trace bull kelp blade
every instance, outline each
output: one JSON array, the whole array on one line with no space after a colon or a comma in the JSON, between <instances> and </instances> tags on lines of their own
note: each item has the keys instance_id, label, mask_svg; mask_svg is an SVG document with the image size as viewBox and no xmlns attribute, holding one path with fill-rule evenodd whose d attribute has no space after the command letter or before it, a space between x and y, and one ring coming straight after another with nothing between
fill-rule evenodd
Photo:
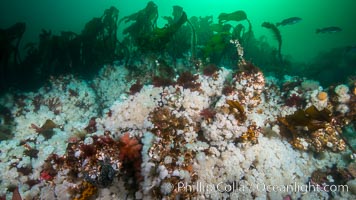
<instances>
[{"instance_id":1,"label":"bull kelp blade","mask_svg":"<svg viewBox=\"0 0 356 200\"><path fill-rule=\"evenodd\" d=\"M278 51L280 59L282 60L281 52L282 38L281 34L278 28L273 24L269 22L264 22L263 24L262 22L262 27L264 27L272 31L273 34L278 42Z\"/></svg>"},{"instance_id":2,"label":"bull kelp blade","mask_svg":"<svg viewBox=\"0 0 356 200\"><path fill-rule=\"evenodd\" d=\"M236 11L232 13L221 13L218 18L219 18L219 23L230 21L239 21L246 20L247 18L247 16L245 12L241 10L237 11Z\"/></svg>"}]
</instances>

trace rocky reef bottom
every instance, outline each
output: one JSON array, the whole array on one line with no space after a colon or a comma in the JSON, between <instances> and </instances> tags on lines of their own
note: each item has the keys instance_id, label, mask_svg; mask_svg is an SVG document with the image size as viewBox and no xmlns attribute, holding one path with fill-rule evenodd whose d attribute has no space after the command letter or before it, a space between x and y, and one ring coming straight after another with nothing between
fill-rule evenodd
<instances>
[{"instance_id":1,"label":"rocky reef bottom","mask_svg":"<svg viewBox=\"0 0 356 200\"><path fill-rule=\"evenodd\" d=\"M141 84L140 80L133 78L123 65L106 65L92 81L85 81L73 76L66 76L51 79L49 83L35 92L10 93L1 97L0 194L4 198L19 195L24 199L250 199L356 199L356 174L355 153L352 148L354 142L354 128L356 109L356 86L350 83L323 88L318 82L300 77L285 76L281 79L266 76L257 68L250 63L243 63L242 71L210 66L207 70L193 74L186 71L169 82L155 77L151 83Z\"/></svg>"}]
</instances>

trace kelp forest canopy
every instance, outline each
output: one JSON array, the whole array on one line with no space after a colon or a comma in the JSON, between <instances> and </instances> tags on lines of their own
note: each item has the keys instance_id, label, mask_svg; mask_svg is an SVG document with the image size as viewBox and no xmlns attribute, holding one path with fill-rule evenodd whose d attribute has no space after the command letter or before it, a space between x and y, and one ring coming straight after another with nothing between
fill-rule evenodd
<instances>
[{"instance_id":1,"label":"kelp forest canopy","mask_svg":"<svg viewBox=\"0 0 356 200\"><path fill-rule=\"evenodd\" d=\"M304 73L299 69L293 67L281 50L282 42L282 36L277 26L269 22L264 22L262 26L271 30L279 45L270 45L264 38L256 39L253 32L252 23L245 12L240 10L230 13L222 13L215 19L211 16L192 16L185 12L181 6L173 6L172 16L162 16L166 23L162 28L156 24L159 17L158 6L150 0L144 8L128 16L121 17L118 9L113 6L105 10L101 17L95 17L87 22L80 33L68 31L63 31L58 34L53 34L51 30L42 29L39 35L39 42L20 45L24 33L26 29L26 24L19 22L10 27L0 30L0 65L1 83L0 87L1 93L10 88L21 89L29 89L43 84L49 77L70 74L74 74L84 78L89 78L94 74L105 64L122 64L135 74L150 74L157 77L161 74L173 73L169 78L186 71L193 71L205 70L201 67L211 63L219 66L235 68L240 57L236 55L236 47L229 42L237 40L244 48L245 58L257 65L264 71L272 71L276 76L286 73ZM153 67L146 69L142 68L138 63L143 58L147 58ZM316 76L323 66L314 64L311 76ZM183 70L178 67L180 60L186 60ZM123 35L122 39L118 40L118 35ZM339 80L345 77L339 75ZM348 68L345 75L350 73ZM320 56L324 59L328 56Z\"/></svg>"}]
</instances>

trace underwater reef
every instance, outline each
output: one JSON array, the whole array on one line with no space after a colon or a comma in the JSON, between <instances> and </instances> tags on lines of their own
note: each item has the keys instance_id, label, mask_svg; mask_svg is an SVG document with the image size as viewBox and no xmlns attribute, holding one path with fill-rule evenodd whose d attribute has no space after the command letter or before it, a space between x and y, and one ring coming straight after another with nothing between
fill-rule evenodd
<instances>
[{"instance_id":1,"label":"underwater reef","mask_svg":"<svg viewBox=\"0 0 356 200\"><path fill-rule=\"evenodd\" d=\"M20 44L26 28L26 23L17 23L10 27L0 29L0 42L1 46L0 57L1 80L0 85L0 92L3 93L10 90L33 90L46 83L50 77L71 74L79 75L89 81L105 64L116 62L123 63L134 72L139 71L134 68L135 62L143 57L149 57L155 60L173 59L176 70L179 62L184 58L192 61L189 67L194 70L196 68L201 69L203 64L213 63L217 65L233 66L237 61L234 49L228 42L232 39L238 39L245 48L245 58L250 59L250 55L260 54L256 60L257 64L272 66L281 65L280 60L276 60L271 63L263 63L265 58L273 56L274 52L273 48L264 43L263 46L255 43L261 43L253 36L252 24L244 11L240 10L230 13L221 13L218 17L218 23L214 23L212 16L201 17L189 16L181 6L174 6L172 16L163 16L167 22L164 27L158 27L157 20L159 14L156 3L150 2L143 9L129 16L119 17L119 10L114 7L107 8L101 17L95 17L85 24L81 32L62 31L58 34L53 34L51 30L42 29L38 44L30 42L22 46ZM123 40L118 39L119 34L123 35ZM173 73L178 74L182 72L178 70ZM120 34L118 30L122 30Z\"/></svg>"},{"instance_id":2,"label":"underwater reef","mask_svg":"<svg viewBox=\"0 0 356 200\"><path fill-rule=\"evenodd\" d=\"M92 84L70 75L51 79L50 84L42 87L38 91L18 94L8 94L1 98L3 123L0 127L8 127L13 134L1 141L1 184L0 193L9 197L17 195L27 199L87 199L91 198L110 199L161 199L192 198L213 199L242 198L246 199L265 198L318 199L332 196L352 199L355 195L355 140L342 132L345 128L354 133L356 110L356 88L341 84L336 87L322 88L318 82L297 77L286 77L282 80L265 76L260 69L248 62L241 55L239 64L233 70L209 65L204 72L192 74L186 71L168 83L158 81L143 85L122 65L106 65L94 78ZM319 190L308 192L283 188L294 184L299 186L312 185ZM334 184L348 186L348 191L325 189L325 185ZM270 192L257 187L264 185L278 185L278 191ZM235 40L230 45L243 55L242 46ZM148 65L143 61L142 66Z\"/></svg>"},{"instance_id":3,"label":"underwater reef","mask_svg":"<svg viewBox=\"0 0 356 200\"><path fill-rule=\"evenodd\" d=\"M37 89L47 82L50 77L72 74L78 75L89 81L96 75L103 65L110 63L124 64L133 73L145 73L145 70L138 70L135 65L136 61L144 57L162 61L169 59L173 59L173 66L165 67L166 73L177 75L186 70L203 70L204 65L212 64L229 67L235 65L239 58L235 56L235 49L229 44L229 40L238 40L244 47L244 57L260 67L263 72L273 73L273 75L282 78L285 74L303 76L316 79L324 85L338 84L354 73L354 69L356 57L353 46L339 48L323 52L310 63L294 63L290 61L288 56L282 54L283 32L273 22L264 22L262 26L270 30L278 43L277 48L269 44L265 36L256 39L253 30L253 24L245 11L239 10L229 13L220 13L216 20L211 16L189 16L181 6L173 6L172 16L162 16L166 23L163 27L158 27L157 20L159 16L158 6L150 0L144 8L128 16L121 17L118 9L113 6L105 10L102 16L94 18L87 22L79 33L66 30L54 35L51 30L42 29L38 43L31 42L21 45L23 35L26 31L26 24L21 22L5 28L0 28L0 69L1 73L0 86L0 93L19 90L32 90ZM286 19L285 24L293 24L301 20L296 17ZM180 66L181 60L190 60L189 66L182 70ZM341 68L343 72L342 75L335 73ZM155 69L155 73L159 73L159 69ZM123 39L118 39L119 34Z\"/></svg>"},{"instance_id":4,"label":"underwater reef","mask_svg":"<svg viewBox=\"0 0 356 200\"><path fill-rule=\"evenodd\" d=\"M167 25L162 28L157 27L157 5L150 1L146 7L131 15L118 19L119 11L113 7L106 10L103 15L88 22L80 34L62 32L58 37L43 29L39 45L29 45L30 52L24 61L9 59L17 56L18 44L10 42L17 47L8 54L1 66L4 72L18 78L14 70L26 63L30 74L40 69L41 73L25 81L49 78L41 86L30 91L6 92L0 98L0 199L210 199L356 199L356 140L354 136L356 121L356 79L350 77L347 83L333 83L325 87L311 77L283 75L283 69L272 76L264 72L268 67L260 68L258 62L264 66L277 66L288 63L282 56L280 48L282 38L276 26L267 22L263 25L279 37L280 42L278 50L254 37L250 20L242 10L220 14L216 25L211 17L191 17L179 6L174 6L172 16L166 17ZM120 41L116 38L118 25L127 23L124 40ZM20 39L25 26L21 25L15 38ZM263 55L257 62L250 61L254 54ZM233 28L231 21L240 23Z\"/></svg>"}]
</instances>

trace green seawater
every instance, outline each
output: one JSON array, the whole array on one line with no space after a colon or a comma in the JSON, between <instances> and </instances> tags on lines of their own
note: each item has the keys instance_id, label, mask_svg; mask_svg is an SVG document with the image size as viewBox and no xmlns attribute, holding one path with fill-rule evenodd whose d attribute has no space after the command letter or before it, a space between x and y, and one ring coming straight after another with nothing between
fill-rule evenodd
<instances>
[{"instance_id":1,"label":"green seawater","mask_svg":"<svg viewBox=\"0 0 356 200\"><path fill-rule=\"evenodd\" d=\"M158 27L163 27L168 22L162 18L166 16L172 16L173 6L178 5L184 8L189 20L192 16L212 16L216 24L220 13L231 13L238 10L244 11L251 23L254 36L256 40L266 42L273 48L278 48L278 44L271 32L260 25L264 22L277 23L290 17L298 17L303 20L294 24L279 27L283 42L281 50L283 57L289 61L289 67L282 71L287 74L303 75L315 78L329 84L336 82L343 82L346 76L354 73L355 63L356 28L354 24L356 17L356 2L352 0L271 0L198 0L194 1L188 0L155 0L154 2L158 7L159 16L157 20ZM52 34L59 34L63 31L70 31L80 34L87 22L93 18L102 16L105 9L115 6L119 11L119 19L143 9L149 1L139 0L135 1L127 0L78 0L74 1L68 0L55 1L43 0L32 1L14 0L12 1L0 1L0 28L5 29L17 22L26 22L26 29L20 44L20 57L24 59L26 52L23 47L29 42L38 42L41 29L50 30ZM342 31L335 33L316 34L316 29L330 26L340 27ZM273 72L272 68L265 67L263 62L259 62L263 56L257 54L248 56L248 59ZM124 37L121 32L129 25L121 22L118 28L118 38L121 42ZM247 27L246 21L236 22L229 23L234 26L240 23ZM305 74L310 68L316 69L309 74ZM340 70L342 74L340 78L335 77Z\"/></svg>"},{"instance_id":2,"label":"green seawater","mask_svg":"<svg viewBox=\"0 0 356 200\"><path fill-rule=\"evenodd\" d=\"M298 61L308 61L314 57L321 51L325 51L331 48L339 47L356 44L356 29L354 24L356 17L356 2L352 0L292 0L290 1L278 0L197 0L193 1L187 0L156 0L160 16L170 16L172 11L172 5L181 5L189 16L212 16L217 17L219 13L224 12L228 13L238 10L244 10L247 14L252 23L256 36L269 35L267 31L260 26L264 21L277 22L289 17L297 16L303 19L300 23L291 26L285 27L281 30L283 37L283 52ZM85 23L93 17L101 15L105 9L113 5L119 9L121 17L131 14L145 7L148 1L140 0L135 1L125 0L105 0L101 1L93 0L78 0L74 1L68 0L57 1L41 0L33 1L13 0L13 1L0 1L0 24L2 28L6 27L15 22L22 21L26 22L28 27L24 39L30 41L37 40L39 32L42 28L50 29L54 31L70 30L75 32L79 32ZM340 26L344 31L334 35L315 35L315 29L326 26ZM166 22L160 18L161 25Z\"/></svg>"},{"instance_id":3,"label":"green seawater","mask_svg":"<svg viewBox=\"0 0 356 200\"><path fill-rule=\"evenodd\" d=\"M90 0L1 0L0 5L0 147L0 189L0 199L12 197L11 187L19 186L22 197L34 195L31 199L65 197L48 191L65 191L64 185L81 182L107 188L101 195L124 195L129 199L132 192L146 190L157 196L163 196L175 179L173 173L178 172L181 180L184 171L212 183L225 177L227 186L243 188L249 184L294 184L289 181L305 185L330 183L344 185L352 178L345 170L350 165L355 172L354 160L356 145L356 103L356 0ZM257 192L242 189L238 199L267 198L272 199L353 198L356 193L324 192L307 194L299 191L293 193ZM69 173L61 173L58 186L46 183L57 176L48 173L68 168ZM63 155L66 150L69 156L48 158L46 164L39 166L38 161L52 153ZM151 1L157 6L158 17L143 10ZM351 88L341 96L334 87L342 84L342 88ZM174 17L174 6L179 6L185 11ZM234 194L226 191L219 196L233 199ZM323 91L329 97L326 101L316 97ZM120 184L109 186L115 177L119 177ZM163 168L170 174L162 182ZM200 88L222 90L216 92L199 90ZM336 148L347 142L344 152ZM196 163L202 166L202 170L194 172ZM139 184L141 169L145 184ZM88 134L106 134L102 137L95 137ZM119 167L117 175L112 166ZM118 190L124 186L131 191ZM205 198L212 198L207 190ZM52 165L55 159L61 164ZM205 19L213 19L204 25ZM351 99L340 101L349 95ZM314 104L322 106L320 111ZM175 87L166 89L169 84Z\"/></svg>"}]
</instances>

